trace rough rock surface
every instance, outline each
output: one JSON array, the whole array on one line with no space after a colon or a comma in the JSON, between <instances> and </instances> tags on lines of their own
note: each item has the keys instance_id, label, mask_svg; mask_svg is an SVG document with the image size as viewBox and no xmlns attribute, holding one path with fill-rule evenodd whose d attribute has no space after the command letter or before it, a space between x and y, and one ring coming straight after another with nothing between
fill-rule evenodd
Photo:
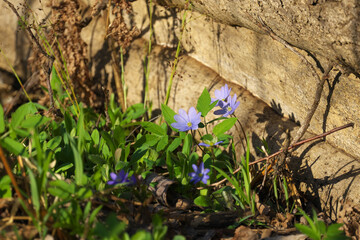
<instances>
[{"instance_id":1,"label":"rough rock surface","mask_svg":"<svg viewBox=\"0 0 360 240\"><path fill-rule=\"evenodd\" d=\"M219 23L204 15L193 11L187 13L185 30L182 39L182 45L188 55L194 58L215 71L226 80L237 84L245 88L271 106L280 114L303 123L306 115L312 104L318 79L313 75L311 70L299 56L271 37L242 27L235 27ZM340 133L328 137L327 141L359 158L360 138L360 129L358 125L360 118L358 111L360 103L360 80L357 73L347 75L338 64L331 72L329 79L325 84L320 104L310 124L309 131L319 134L335 127L351 122L356 123L352 134ZM154 41L158 44L174 49L180 36L180 29L183 12L177 12L173 9L167 9L157 6L154 18ZM147 16L145 1L136 1L133 5L136 14L134 18L137 25L144 33L144 38L149 40ZM330 58L335 55L330 55L325 57L296 48L315 68L319 77L328 66ZM244 6L237 8L238 3L234 3L233 8L240 13ZM218 6L210 1L205 6ZM323 39L313 37L314 46L316 41ZM218 3L223 7L222 3L228 1L222 1ZM291 29L283 25L283 29ZM198 79L199 82L205 79Z\"/></svg>"},{"instance_id":2,"label":"rough rock surface","mask_svg":"<svg viewBox=\"0 0 360 240\"><path fill-rule=\"evenodd\" d=\"M360 31L360 3L356 0L342 0L338 1L316 0L290 0L286 1L278 0L271 0L261 1L245 0L239 1L225 0L221 1L215 0L191 0L194 10L226 24L233 26L245 27L260 32L264 32L262 28L259 28L259 17L280 37L296 47L316 53L335 61L340 61L347 64L359 72L360 69L360 47L359 43ZM173 6L184 7L186 0L158 0L159 3L169 6Z\"/></svg>"}]
</instances>

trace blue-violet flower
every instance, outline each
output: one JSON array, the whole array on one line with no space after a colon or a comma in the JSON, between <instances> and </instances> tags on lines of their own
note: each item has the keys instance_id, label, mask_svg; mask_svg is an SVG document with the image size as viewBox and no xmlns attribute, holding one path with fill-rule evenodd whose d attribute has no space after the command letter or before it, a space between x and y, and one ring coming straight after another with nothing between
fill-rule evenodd
<instances>
[{"instance_id":1,"label":"blue-violet flower","mask_svg":"<svg viewBox=\"0 0 360 240\"><path fill-rule=\"evenodd\" d=\"M198 125L201 121L200 116L201 116L201 112L197 113L194 107L191 107L189 110L189 114L187 114L185 110L181 109L179 110L179 114L174 116L174 118L176 122L171 124L171 126L179 130L179 131L183 131L194 130L198 129Z\"/></svg>"},{"instance_id":2,"label":"blue-violet flower","mask_svg":"<svg viewBox=\"0 0 360 240\"><path fill-rule=\"evenodd\" d=\"M215 146L219 144L225 142L223 141L219 141L214 143L213 141L206 140L203 142L198 144L199 146L210 147Z\"/></svg>"},{"instance_id":3,"label":"blue-violet flower","mask_svg":"<svg viewBox=\"0 0 360 240\"><path fill-rule=\"evenodd\" d=\"M110 178L113 180L108 181L107 184L109 185L113 185L120 184L129 183L128 177L128 173L124 173L126 172L123 170L122 170L117 174L113 172L110 173Z\"/></svg>"},{"instance_id":4,"label":"blue-violet flower","mask_svg":"<svg viewBox=\"0 0 360 240\"><path fill-rule=\"evenodd\" d=\"M223 117L226 117L234 112L239 105L240 104L239 100L238 102L236 102L237 96L235 93L232 99L231 96L228 96L226 105L223 106L222 109L214 111L214 114L217 115L223 115Z\"/></svg>"},{"instance_id":5,"label":"blue-violet flower","mask_svg":"<svg viewBox=\"0 0 360 240\"><path fill-rule=\"evenodd\" d=\"M201 162L199 167L198 167L194 164L192 164L192 169L193 167L194 172L189 173L189 176L193 179L189 180L195 184L201 181L205 184L207 184L207 181L210 177L207 175L210 171L210 169L204 168L204 164L205 163Z\"/></svg>"},{"instance_id":6,"label":"blue-violet flower","mask_svg":"<svg viewBox=\"0 0 360 240\"><path fill-rule=\"evenodd\" d=\"M224 84L226 85L220 88L222 89L218 90L215 90L215 98L213 98L211 99L211 103L212 103L217 100L219 100L216 106L220 106L222 108L226 104L226 100L230 94L231 88L229 89L227 84Z\"/></svg>"}]
</instances>

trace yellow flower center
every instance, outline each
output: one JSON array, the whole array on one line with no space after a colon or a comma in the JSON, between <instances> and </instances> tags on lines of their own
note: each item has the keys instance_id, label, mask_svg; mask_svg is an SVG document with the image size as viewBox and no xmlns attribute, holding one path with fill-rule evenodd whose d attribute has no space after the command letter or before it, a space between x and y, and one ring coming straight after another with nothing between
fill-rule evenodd
<instances>
[{"instance_id":1,"label":"yellow flower center","mask_svg":"<svg viewBox=\"0 0 360 240\"><path fill-rule=\"evenodd\" d=\"M229 106L227 108L228 113L229 112L233 109Z\"/></svg>"},{"instance_id":2,"label":"yellow flower center","mask_svg":"<svg viewBox=\"0 0 360 240\"><path fill-rule=\"evenodd\" d=\"M192 123L190 122L188 122L187 125L188 127L192 127Z\"/></svg>"}]
</instances>

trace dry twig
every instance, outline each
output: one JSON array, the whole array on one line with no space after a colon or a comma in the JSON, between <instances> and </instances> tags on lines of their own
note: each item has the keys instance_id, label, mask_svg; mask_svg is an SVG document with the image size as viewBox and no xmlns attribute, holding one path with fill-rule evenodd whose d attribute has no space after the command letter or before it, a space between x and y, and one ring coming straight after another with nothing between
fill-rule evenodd
<instances>
[{"instance_id":1,"label":"dry twig","mask_svg":"<svg viewBox=\"0 0 360 240\"><path fill-rule=\"evenodd\" d=\"M311 120L319 104L323 88L325 82L328 78L331 70L334 64L330 63L328 67L324 72L321 78L320 78L315 69L313 65L299 52L283 39L276 35L272 30L272 29L265 24L261 17L257 17L260 24L257 24L268 33L270 37L279 42L298 56L310 69L313 76L318 80L316 86L315 97L310 109L307 114L305 118L304 122L297 132L291 144L298 142L308 129Z\"/></svg>"},{"instance_id":2,"label":"dry twig","mask_svg":"<svg viewBox=\"0 0 360 240\"><path fill-rule=\"evenodd\" d=\"M348 123L348 124L335 128L329 131L319 135L301 141L291 145L287 148L288 151L297 147L305 143L319 139L338 131L349 127L353 127L354 125L354 123ZM252 165L256 164L265 160L268 160L278 155L284 151L283 149L271 155L260 159L249 163L249 166ZM225 179L224 179L220 181L212 184L209 186L214 187L215 187L221 184L227 180ZM242 167L238 167L233 173L234 174L240 171Z\"/></svg>"}]
</instances>

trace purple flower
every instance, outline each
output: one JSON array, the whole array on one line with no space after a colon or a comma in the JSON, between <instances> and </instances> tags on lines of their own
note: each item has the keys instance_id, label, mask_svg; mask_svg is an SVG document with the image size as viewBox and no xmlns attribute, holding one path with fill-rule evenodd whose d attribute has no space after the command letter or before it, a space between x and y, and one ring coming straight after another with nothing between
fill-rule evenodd
<instances>
[{"instance_id":1,"label":"purple flower","mask_svg":"<svg viewBox=\"0 0 360 240\"><path fill-rule=\"evenodd\" d=\"M226 105L225 105L221 108L223 109L217 110L213 113L216 115L223 115L223 117L226 117L234 112L237 107L239 106L240 102L236 102L237 95L235 93L232 99L230 95L227 99L227 101Z\"/></svg>"},{"instance_id":2,"label":"purple flower","mask_svg":"<svg viewBox=\"0 0 360 240\"><path fill-rule=\"evenodd\" d=\"M183 131L194 130L198 129L198 125L201 121L200 116L201 116L201 112L197 113L194 107L191 107L189 110L189 114L187 114L185 110L181 109L179 110L179 114L174 116L174 118L176 122L171 124L171 126L179 130L179 131Z\"/></svg>"},{"instance_id":3,"label":"purple flower","mask_svg":"<svg viewBox=\"0 0 360 240\"><path fill-rule=\"evenodd\" d=\"M135 185L137 183L137 179L135 175L132 175L130 178L129 182L131 185Z\"/></svg>"},{"instance_id":4,"label":"purple flower","mask_svg":"<svg viewBox=\"0 0 360 240\"><path fill-rule=\"evenodd\" d=\"M201 181L205 184L207 184L207 181L210 177L207 175L210 171L210 169L204 168L204 164L205 163L201 162L199 167L198 167L194 164L192 164L192 169L193 167L194 172L189 173L189 176L193 179L189 180L195 184Z\"/></svg>"},{"instance_id":5,"label":"purple flower","mask_svg":"<svg viewBox=\"0 0 360 240\"><path fill-rule=\"evenodd\" d=\"M214 143L213 141L206 140L203 142L198 144L199 146L210 147L215 146L221 143L223 143L223 141L219 141Z\"/></svg>"},{"instance_id":6,"label":"purple flower","mask_svg":"<svg viewBox=\"0 0 360 240\"><path fill-rule=\"evenodd\" d=\"M126 172L123 170L122 170L117 174L113 172L110 173L110 176L112 180L108 181L107 184L109 185L113 185L120 184L129 183L128 177L128 173L124 173Z\"/></svg>"},{"instance_id":7,"label":"purple flower","mask_svg":"<svg viewBox=\"0 0 360 240\"><path fill-rule=\"evenodd\" d=\"M215 98L213 98L211 99L211 103L212 103L217 100L219 100L217 104L215 105L218 106L222 107L226 104L225 101L230 95L231 88L229 89L227 84L224 84L226 85L220 88L222 89L218 90L215 90Z\"/></svg>"}]
</instances>

